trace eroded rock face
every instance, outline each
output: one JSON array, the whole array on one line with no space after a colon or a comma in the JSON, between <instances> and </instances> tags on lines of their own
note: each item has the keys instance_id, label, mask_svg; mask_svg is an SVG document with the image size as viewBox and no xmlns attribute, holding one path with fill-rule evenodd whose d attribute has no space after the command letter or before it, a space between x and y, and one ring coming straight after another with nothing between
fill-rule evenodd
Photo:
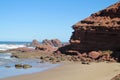
<instances>
[{"instance_id":1,"label":"eroded rock face","mask_svg":"<svg viewBox=\"0 0 120 80\"><path fill-rule=\"evenodd\" d=\"M61 41L57 39L54 39L50 40L46 39L44 40L43 40L41 44L36 40L33 40L30 46L36 47L35 48L35 50L38 50L48 52L52 52L57 50L59 46L60 47L63 46L62 42Z\"/></svg>"},{"instance_id":2,"label":"eroded rock face","mask_svg":"<svg viewBox=\"0 0 120 80\"><path fill-rule=\"evenodd\" d=\"M35 39L34 39L31 44L31 46L35 47L39 45L40 45L39 41L38 41Z\"/></svg>"},{"instance_id":3,"label":"eroded rock face","mask_svg":"<svg viewBox=\"0 0 120 80\"><path fill-rule=\"evenodd\" d=\"M68 45L59 49L62 53L70 52L69 51L69 50L81 52L86 52L98 50L114 50L112 51L120 50L120 2L117 3L105 9L93 14L89 17L79 22L74 25L73 26L74 31L70 39L70 45Z\"/></svg>"},{"instance_id":4,"label":"eroded rock face","mask_svg":"<svg viewBox=\"0 0 120 80\"><path fill-rule=\"evenodd\" d=\"M61 41L57 39L54 39L50 40L46 39L44 40L43 40L42 44L47 45L49 45L55 47L62 47L62 45L63 45Z\"/></svg>"},{"instance_id":5,"label":"eroded rock face","mask_svg":"<svg viewBox=\"0 0 120 80\"><path fill-rule=\"evenodd\" d=\"M42 44L38 46L36 46L35 50L39 50L43 51L52 52L56 50L56 49L49 45Z\"/></svg>"}]
</instances>

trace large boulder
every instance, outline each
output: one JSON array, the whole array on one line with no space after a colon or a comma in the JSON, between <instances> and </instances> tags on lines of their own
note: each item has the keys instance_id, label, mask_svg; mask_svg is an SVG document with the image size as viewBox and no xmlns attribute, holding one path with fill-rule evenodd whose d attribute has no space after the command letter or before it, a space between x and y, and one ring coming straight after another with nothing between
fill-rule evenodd
<instances>
[{"instance_id":1,"label":"large boulder","mask_svg":"<svg viewBox=\"0 0 120 80\"><path fill-rule=\"evenodd\" d=\"M88 53L88 56L93 59L95 59L99 58L101 54L100 53L95 51L92 51Z\"/></svg>"},{"instance_id":2,"label":"large boulder","mask_svg":"<svg viewBox=\"0 0 120 80\"><path fill-rule=\"evenodd\" d=\"M22 69L32 68L32 66L27 64L22 64L24 65L20 64L15 64L15 68L18 69L20 69L24 68Z\"/></svg>"}]
</instances>

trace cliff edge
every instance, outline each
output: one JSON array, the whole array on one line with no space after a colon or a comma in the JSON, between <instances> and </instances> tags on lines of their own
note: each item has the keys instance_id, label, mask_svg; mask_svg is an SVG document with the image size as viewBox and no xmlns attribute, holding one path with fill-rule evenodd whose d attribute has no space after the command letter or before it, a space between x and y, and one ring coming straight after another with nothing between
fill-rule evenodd
<instances>
[{"instance_id":1,"label":"cliff edge","mask_svg":"<svg viewBox=\"0 0 120 80\"><path fill-rule=\"evenodd\" d=\"M81 21L80 21L72 26L74 30L70 39L70 45L69 45L59 48L59 52L60 51L63 53L69 53L69 51L72 55L73 54L77 52L87 52L97 50L109 50L116 51L120 50L120 1L110 6L105 9L93 14L89 17Z\"/></svg>"}]
</instances>

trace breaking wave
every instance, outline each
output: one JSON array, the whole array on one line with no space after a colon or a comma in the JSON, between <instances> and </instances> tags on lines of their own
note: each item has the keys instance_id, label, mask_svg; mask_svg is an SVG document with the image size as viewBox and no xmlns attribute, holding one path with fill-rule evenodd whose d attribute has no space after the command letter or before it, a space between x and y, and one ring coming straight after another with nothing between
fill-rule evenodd
<instances>
[{"instance_id":1,"label":"breaking wave","mask_svg":"<svg viewBox=\"0 0 120 80\"><path fill-rule=\"evenodd\" d=\"M26 45L22 45L12 44L0 44L0 50L4 50L13 49L20 47L26 47Z\"/></svg>"}]
</instances>

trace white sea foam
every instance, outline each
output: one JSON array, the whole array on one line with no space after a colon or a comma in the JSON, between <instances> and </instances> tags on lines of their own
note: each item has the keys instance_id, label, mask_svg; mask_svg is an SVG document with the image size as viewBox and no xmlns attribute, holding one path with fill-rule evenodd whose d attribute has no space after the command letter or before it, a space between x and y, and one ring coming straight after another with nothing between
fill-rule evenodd
<instances>
[{"instance_id":1,"label":"white sea foam","mask_svg":"<svg viewBox=\"0 0 120 80\"><path fill-rule=\"evenodd\" d=\"M20 45L8 44L0 44L0 50L4 50L13 49L21 47L26 47L26 45Z\"/></svg>"},{"instance_id":2,"label":"white sea foam","mask_svg":"<svg viewBox=\"0 0 120 80\"><path fill-rule=\"evenodd\" d=\"M11 55L13 54L10 53L1 53L0 55L0 59L11 59Z\"/></svg>"}]
</instances>

